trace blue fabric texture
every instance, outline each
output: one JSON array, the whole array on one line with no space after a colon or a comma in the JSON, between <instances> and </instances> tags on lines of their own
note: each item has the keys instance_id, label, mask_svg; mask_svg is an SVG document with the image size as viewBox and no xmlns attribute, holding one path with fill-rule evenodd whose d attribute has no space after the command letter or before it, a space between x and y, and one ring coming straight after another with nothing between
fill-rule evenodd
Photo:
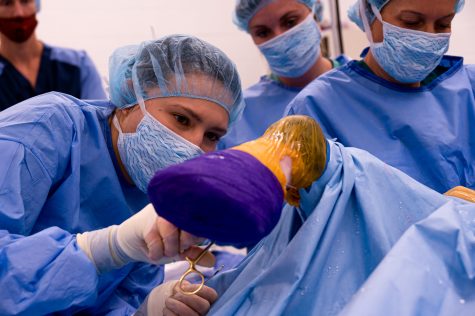
<instances>
[{"instance_id":1,"label":"blue fabric texture","mask_svg":"<svg viewBox=\"0 0 475 316\"><path fill-rule=\"evenodd\" d=\"M233 22L242 30L247 32L249 28L249 22L256 13L261 9L270 3L275 0L236 0L236 3L233 18ZM293 0L299 2L307 6L312 11L319 8L317 4L316 6L316 2L321 4L320 1L314 0Z\"/></svg>"},{"instance_id":2,"label":"blue fabric texture","mask_svg":"<svg viewBox=\"0 0 475 316\"><path fill-rule=\"evenodd\" d=\"M11 315L45 314L62 311L67 314L72 312L109 313L135 310L151 289L161 282L163 275L162 268L145 264L132 264L115 271L98 276L93 264L78 247L74 233L89 231L120 223L149 203L146 195L133 186L129 185L122 176L113 152L108 119L115 107L107 101L97 101L85 102L64 94L48 93L25 101L0 113L0 161L7 162L0 164L0 252L2 283L0 290L0 314Z\"/></svg>"},{"instance_id":3,"label":"blue fabric texture","mask_svg":"<svg viewBox=\"0 0 475 316\"><path fill-rule=\"evenodd\" d=\"M172 165L177 164L198 156L204 153L200 148L169 129L148 113L146 113L138 125L135 133L123 133L114 117L114 122L119 131L118 146L119 153L129 175L138 188L143 192L147 194L147 186L157 170L160 170Z\"/></svg>"},{"instance_id":4,"label":"blue fabric texture","mask_svg":"<svg viewBox=\"0 0 475 316\"><path fill-rule=\"evenodd\" d=\"M441 193L459 185L475 189L475 125L475 67L463 65L463 59L459 57L444 56L439 66L446 70L427 85L416 88L406 87L389 82L374 75L356 61L352 61L341 67L327 73L311 83L295 98L289 106L288 113L293 114L309 115L317 120L327 138L335 138L344 145L366 150L385 162L401 170L420 182Z\"/></svg>"},{"instance_id":5,"label":"blue fabric texture","mask_svg":"<svg viewBox=\"0 0 475 316\"><path fill-rule=\"evenodd\" d=\"M440 315L472 315L475 305L473 295L475 288L475 237L475 212L473 204L455 206L452 202L444 205L427 218L419 222L408 229L392 249L342 312L340 316L361 315L375 316L380 315L394 316L405 315L419 315L423 316Z\"/></svg>"},{"instance_id":6,"label":"blue fabric texture","mask_svg":"<svg viewBox=\"0 0 475 316\"><path fill-rule=\"evenodd\" d=\"M140 45L133 45L120 48L115 51L109 61L109 76L111 101L119 108L124 108L136 105L141 101L157 98L178 96L208 100L221 106L229 113L229 124L232 125L240 116L244 107L240 79L234 64L222 51L208 43L192 36L186 35L170 35L157 40L144 42Z\"/></svg>"},{"instance_id":7,"label":"blue fabric texture","mask_svg":"<svg viewBox=\"0 0 475 316\"><path fill-rule=\"evenodd\" d=\"M321 33L319 27L313 18L313 14L309 14L302 22L285 32L257 46L266 59L273 73L278 76L292 78L300 77L308 71L316 62L320 55L320 49Z\"/></svg>"},{"instance_id":8,"label":"blue fabric texture","mask_svg":"<svg viewBox=\"0 0 475 316\"><path fill-rule=\"evenodd\" d=\"M211 308L209 315L337 315L350 301L374 271L384 266L385 257L394 246L396 250L402 235L404 240L419 222L423 221L434 212L441 217L435 224L444 233L452 236L445 247L427 248L421 255L428 255L454 264L454 275L447 275L448 280L454 281L452 289L461 288L474 291L474 284L463 278L471 275L473 258L470 252L474 245L473 227L466 233L467 243L461 242L459 248L452 248L456 239L455 229L444 227L445 220L449 221L455 212L465 210L471 213L465 218L472 221L475 216L475 206L455 199L446 197L422 185L398 170L387 165L366 152L353 148L346 148L330 141L330 159L323 175L309 189L301 191L301 207L297 209L287 205L278 225L271 234L260 242L236 268L215 277L208 282L221 295ZM417 307L416 295L433 298L437 290L429 287L418 291L401 293L391 300L403 306L410 301L413 307ZM445 243L429 232L420 240L408 238L419 246ZM373 305L384 306L384 300L376 302L367 299L362 305L366 309L357 309L358 313L347 315L378 315L370 313ZM384 285L379 278L373 285L374 291L378 291L379 286L387 290L383 298L391 296L390 284ZM458 252L465 263L470 272L465 274L459 260L455 256ZM422 258L417 254L403 252L409 256L414 255L413 260ZM433 315L439 313L413 314L409 313L400 315ZM398 274L384 276L397 280ZM468 302L472 303L473 297L463 296ZM463 311L470 311L468 303ZM465 227L455 222L457 228ZM409 277L406 282L414 284Z\"/></svg>"},{"instance_id":9,"label":"blue fabric texture","mask_svg":"<svg viewBox=\"0 0 475 316\"><path fill-rule=\"evenodd\" d=\"M290 102L302 89L300 88L291 88L271 79L267 76L263 76L258 83L253 85L244 91L244 98L246 105L241 118L235 125L235 127L226 134L220 141L217 148L222 149L233 147L240 144L257 138L263 135L266 129L273 123L283 117L286 108ZM349 60L348 56L340 55L334 60L341 65L346 64Z\"/></svg>"},{"instance_id":10,"label":"blue fabric texture","mask_svg":"<svg viewBox=\"0 0 475 316\"><path fill-rule=\"evenodd\" d=\"M366 8L365 12L366 16L370 24L375 20L375 16L370 7L373 4L380 12L384 7L385 5L389 3L390 0L357 0L356 3L349 7L347 14L350 20L356 24L361 30L365 31L362 18L360 12L359 5L360 7L360 1L364 1ZM457 0L455 6L455 12L458 13L463 9L466 0Z\"/></svg>"},{"instance_id":11,"label":"blue fabric texture","mask_svg":"<svg viewBox=\"0 0 475 316\"><path fill-rule=\"evenodd\" d=\"M6 59L0 56L0 111L10 106L37 95L52 91L56 91L66 93L78 98L85 99L105 99L106 95L102 86L101 79L97 70L92 61L85 51L81 51L58 47L50 46L45 44L41 58L39 72L37 77L36 86L32 87L28 80Z\"/></svg>"}]
</instances>

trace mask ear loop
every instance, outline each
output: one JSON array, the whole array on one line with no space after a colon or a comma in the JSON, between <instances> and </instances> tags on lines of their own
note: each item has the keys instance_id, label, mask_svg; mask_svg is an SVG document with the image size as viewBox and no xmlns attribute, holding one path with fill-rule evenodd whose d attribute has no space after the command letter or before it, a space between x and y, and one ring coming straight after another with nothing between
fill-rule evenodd
<instances>
[{"instance_id":1,"label":"mask ear loop","mask_svg":"<svg viewBox=\"0 0 475 316\"><path fill-rule=\"evenodd\" d=\"M114 116L112 120L114 125L118 131L120 136L122 134L123 134L122 130L118 121L117 116L115 113Z\"/></svg>"},{"instance_id":2,"label":"mask ear loop","mask_svg":"<svg viewBox=\"0 0 475 316\"><path fill-rule=\"evenodd\" d=\"M146 109L145 105L144 100L140 92L138 85L138 78L136 72L136 62L132 67L132 84L136 99L139 106L143 115L149 115ZM114 125L119 132L119 134L123 134L123 133L118 120L116 114L115 114L112 121ZM140 49L136 50L140 52Z\"/></svg>"},{"instance_id":3,"label":"mask ear loop","mask_svg":"<svg viewBox=\"0 0 475 316\"><path fill-rule=\"evenodd\" d=\"M133 65L132 70L132 84L137 101L138 104L144 116L148 116L149 114L146 109L145 105L144 100L141 93L138 79L137 74L137 62ZM141 49L137 50L140 51L140 50Z\"/></svg>"},{"instance_id":4,"label":"mask ear loop","mask_svg":"<svg viewBox=\"0 0 475 316\"><path fill-rule=\"evenodd\" d=\"M360 14L363 24L366 36L372 46L375 44L373 39L368 17L366 14L366 7L367 1L365 0L359 0L359 10ZM377 19L383 24L382 16L375 6L371 4L371 8Z\"/></svg>"}]
</instances>

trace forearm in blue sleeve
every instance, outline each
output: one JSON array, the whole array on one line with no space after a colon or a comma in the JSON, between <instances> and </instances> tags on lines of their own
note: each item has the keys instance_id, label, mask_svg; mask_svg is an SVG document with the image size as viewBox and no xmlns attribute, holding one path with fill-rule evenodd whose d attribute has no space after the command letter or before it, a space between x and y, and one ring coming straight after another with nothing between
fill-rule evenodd
<instances>
[{"instance_id":1,"label":"forearm in blue sleeve","mask_svg":"<svg viewBox=\"0 0 475 316\"><path fill-rule=\"evenodd\" d=\"M67 309L73 306L86 306L94 304L97 294L98 276L95 268L86 255L77 245L74 236L56 227L52 227L29 236L13 235L4 230L0 230L0 276L0 315L33 315L46 314Z\"/></svg>"}]
</instances>

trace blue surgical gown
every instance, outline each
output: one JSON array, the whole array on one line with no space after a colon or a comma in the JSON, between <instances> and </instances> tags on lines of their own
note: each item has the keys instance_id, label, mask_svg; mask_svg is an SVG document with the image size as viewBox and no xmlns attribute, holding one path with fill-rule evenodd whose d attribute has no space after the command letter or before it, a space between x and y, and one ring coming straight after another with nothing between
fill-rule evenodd
<instances>
[{"instance_id":1,"label":"blue surgical gown","mask_svg":"<svg viewBox=\"0 0 475 316\"><path fill-rule=\"evenodd\" d=\"M458 300L447 300L448 305L452 304L458 316L473 312L475 285L474 281L475 205L457 199L444 196L423 185L364 151L354 148L346 148L330 141L329 160L323 174L309 189L301 191L301 206L297 208L286 206L278 224L271 234L262 240L236 268L216 276L207 283L218 291L220 296L211 309L209 315L338 315L353 300L355 294L362 291L365 281L384 266L389 254L398 249L399 243L413 247L412 251L405 249L397 254L403 256L400 261L421 261L423 272L428 264L432 269L424 280L420 274L411 280L411 273L400 266L395 269L384 269L370 287L375 295L361 302L362 307L344 315L438 315L438 306L416 310L424 306L416 299L421 296L423 302L444 298L444 293L456 294L458 290L467 304L461 305ZM393 313L384 311L385 299L400 305L398 310L411 309L425 313ZM412 292L392 293L392 283L384 284L387 278L403 284L399 288L409 289L412 285ZM446 288L434 288L421 286L416 282L427 281L424 285L433 285L441 278ZM418 238L410 234L414 229L421 232ZM379 308L377 313L372 313L373 304ZM378 289L386 291L378 297ZM401 280L396 272L405 276ZM462 219L459 212L465 212Z\"/></svg>"},{"instance_id":2,"label":"blue surgical gown","mask_svg":"<svg viewBox=\"0 0 475 316\"><path fill-rule=\"evenodd\" d=\"M286 108L290 102L303 88L294 88L286 86L273 79L268 76L263 76L258 83L253 85L244 91L244 98L246 105L241 118L236 123L233 127L221 140L218 146L219 149L223 149L233 147L245 142L255 139L263 135L267 128L273 123L283 117ZM349 61L348 57L342 55L337 57L333 63L336 65L342 65Z\"/></svg>"},{"instance_id":3,"label":"blue surgical gown","mask_svg":"<svg viewBox=\"0 0 475 316\"><path fill-rule=\"evenodd\" d=\"M459 185L475 189L475 65L464 65L461 57L444 56L439 67L445 67L446 71L430 83L419 88L404 87L384 80L374 75L356 61L352 61L341 67L330 71L308 85L291 103L288 110L289 114L299 114L308 115L317 120L328 138L335 138L344 145L365 149L385 162L401 170L422 183L441 193Z\"/></svg>"},{"instance_id":4,"label":"blue surgical gown","mask_svg":"<svg viewBox=\"0 0 475 316\"><path fill-rule=\"evenodd\" d=\"M50 46L45 44L41 57L39 69L35 87L32 87L28 80L6 59L0 55L0 111L29 98L46 92L55 91L66 93L81 99L105 99L106 96L102 86L100 77L92 61L85 51L81 51L70 49Z\"/></svg>"},{"instance_id":5,"label":"blue surgical gown","mask_svg":"<svg viewBox=\"0 0 475 316\"><path fill-rule=\"evenodd\" d=\"M113 152L108 121L114 107L109 101L82 101L68 95L54 92L37 96L0 112L0 213L0 315L37 315L62 311L66 313L81 311L88 313L132 314L151 289L161 282L163 275L162 268L146 264L130 264L120 269L98 276L93 264L78 247L75 233L98 229L122 222L148 203L147 197L134 186L128 185L121 175Z\"/></svg>"}]
</instances>

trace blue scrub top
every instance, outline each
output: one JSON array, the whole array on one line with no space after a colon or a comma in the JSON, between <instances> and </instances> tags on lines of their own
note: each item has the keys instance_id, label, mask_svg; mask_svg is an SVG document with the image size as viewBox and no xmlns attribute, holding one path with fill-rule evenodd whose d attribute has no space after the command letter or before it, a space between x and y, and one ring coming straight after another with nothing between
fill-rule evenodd
<instances>
[{"instance_id":1,"label":"blue scrub top","mask_svg":"<svg viewBox=\"0 0 475 316\"><path fill-rule=\"evenodd\" d=\"M138 211L148 203L147 196L124 180L118 167L113 150L108 120L115 107L108 101L85 102L68 95L54 92L38 96L11 107L0 113L0 208L0 272L2 285L0 289L0 314L44 314L59 311L99 313L111 312L121 314L133 313L151 289L161 282L163 275L162 268L145 264L130 264L121 269L98 276L93 265L76 243L75 233L98 229L120 223Z\"/></svg>"},{"instance_id":2,"label":"blue scrub top","mask_svg":"<svg viewBox=\"0 0 475 316\"><path fill-rule=\"evenodd\" d=\"M442 193L458 185L475 188L475 65L463 65L463 57L444 56L439 67L445 67L446 71L428 84L417 88L404 87L387 81L374 75L356 61L351 62L320 77L307 86L289 105L288 113L308 115L317 120L328 138L335 138L344 145L365 149L387 163L401 170L422 183Z\"/></svg>"},{"instance_id":3,"label":"blue scrub top","mask_svg":"<svg viewBox=\"0 0 475 316\"><path fill-rule=\"evenodd\" d=\"M100 77L92 61L85 51L79 51L71 49L51 46L45 44L42 52L39 70L35 87L32 87L28 80L6 59L0 55L0 112L10 106L37 95L52 91L56 91L65 93L81 99L105 99L106 97L101 81Z\"/></svg>"},{"instance_id":4,"label":"blue scrub top","mask_svg":"<svg viewBox=\"0 0 475 316\"><path fill-rule=\"evenodd\" d=\"M237 267L214 277L206 283L217 290L220 296L212 306L208 315L317 315L334 316L346 309L346 315L473 315L475 284L475 260L473 255L475 247L475 204L444 196L419 183L400 171L391 167L364 151L354 148L347 148L329 141L329 160L323 174L309 189L300 191L301 199L300 208L295 208L287 205L278 224L271 234L262 240Z\"/></svg>"},{"instance_id":5,"label":"blue scrub top","mask_svg":"<svg viewBox=\"0 0 475 316\"><path fill-rule=\"evenodd\" d=\"M290 102L303 88L296 88L288 87L268 76L263 76L258 83L253 85L244 91L244 99L246 105L241 118L225 136L220 141L217 148L222 149L233 147L248 141L253 140L263 135L267 128L272 124L284 116L286 108ZM348 57L341 55L331 62L336 66L342 65L349 61Z\"/></svg>"}]
</instances>

